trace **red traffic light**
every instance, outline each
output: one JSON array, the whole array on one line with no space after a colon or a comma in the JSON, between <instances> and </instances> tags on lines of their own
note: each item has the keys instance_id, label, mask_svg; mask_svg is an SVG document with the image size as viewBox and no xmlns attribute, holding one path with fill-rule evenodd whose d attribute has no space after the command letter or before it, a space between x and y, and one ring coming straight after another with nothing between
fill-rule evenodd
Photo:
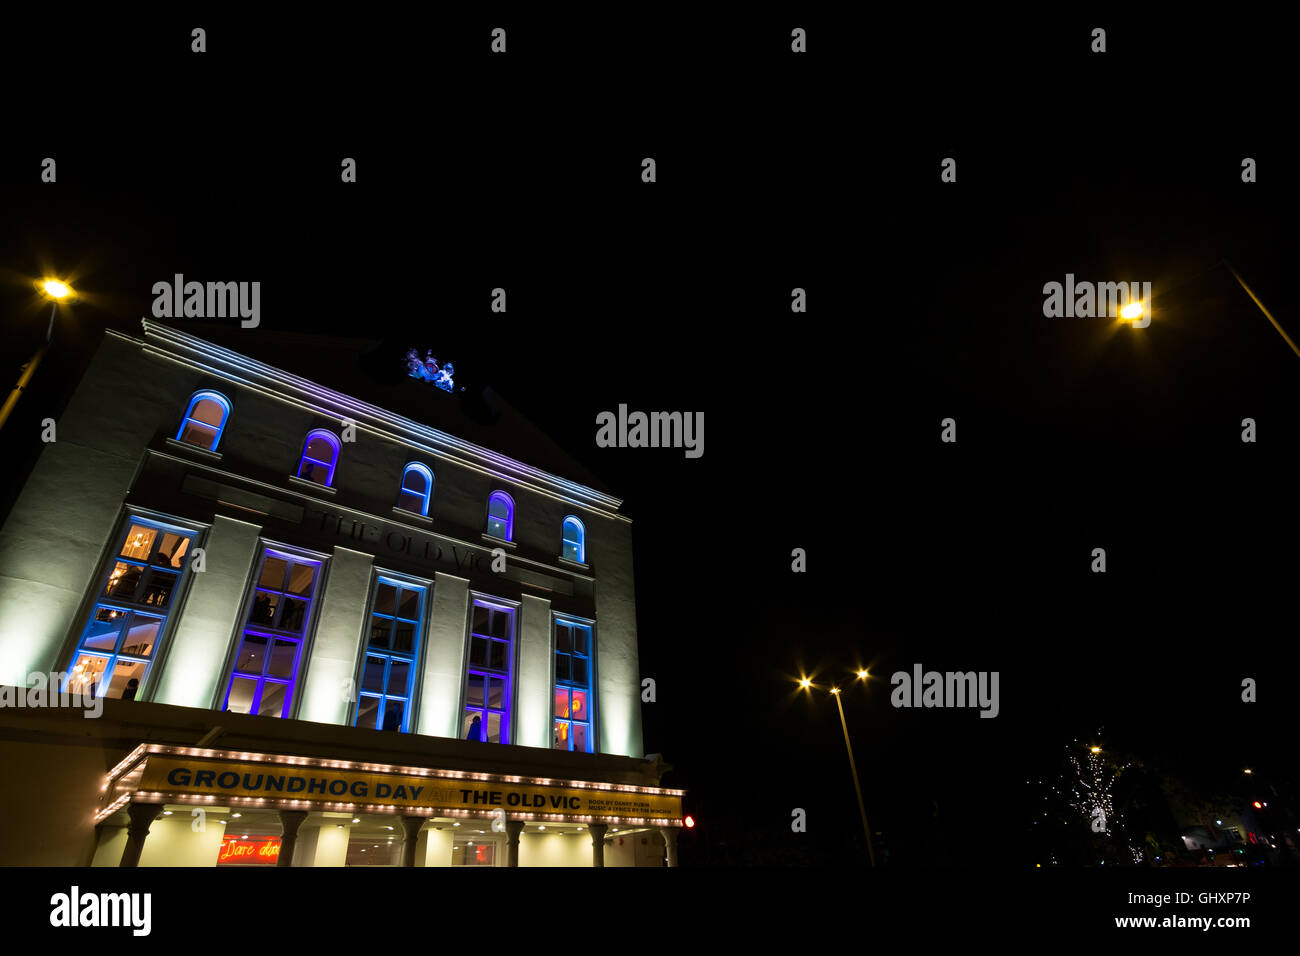
<instances>
[{"instance_id":1,"label":"red traffic light","mask_svg":"<svg viewBox=\"0 0 1300 956\"><path fill-rule=\"evenodd\" d=\"M683 820L684 827L688 829L694 828L695 822L693 816L687 815Z\"/></svg>"},{"instance_id":2,"label":"red traffic light","mask_svg":"<svg viewBox=\"0 0 1300 956\"><path fill-rule=\"evenodd\" d=\"M1253 807L1257 809L1261 809L1263 804L1259 801L1254 801L1253 803Z\"/></svg>"}]
</instances>

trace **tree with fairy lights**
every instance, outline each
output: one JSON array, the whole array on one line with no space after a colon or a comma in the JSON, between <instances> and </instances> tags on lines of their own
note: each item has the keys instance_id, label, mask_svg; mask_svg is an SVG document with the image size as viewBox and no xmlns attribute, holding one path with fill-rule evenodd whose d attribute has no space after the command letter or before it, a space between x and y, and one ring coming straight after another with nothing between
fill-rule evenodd
<instances>
[{"instance_id":1,"label":"tree with fairy lights","mask_svg":"<svg viewBox=\"0 0 1300 956\"><path fill-rule=\"evenodd\" d=\"M1141 839L1133 839L1128 831L1123 810L1126 798L1118 795L1116 784L1131 764L1108 755L1097 742L1082 743L1076 739L1067 749L1065 764L1055 781L1038 781L1047 786L1034 826L1038 829L1041 848L1052 852L1053 857L1072 858L1085 865L1134 865L1144 861L1144 852Z\"/></svg>"},{"instance_id":2,"label":"tree with fairy lights","mask_svg":"<svg viewBox=\"0 0 1300 956\"><path fill-rule=\"evenodd\" d=\"M1116 780L1128 764L1117 767L1103 757L1100 746L1091 746L1083 759L1071 754L1068 759L1074 777L1069 782L1070 792L1066 802L1089 822L1092 832L1111 837L1122 824L1115 808L1112 788Z\"/></svg>"}]
</instances>

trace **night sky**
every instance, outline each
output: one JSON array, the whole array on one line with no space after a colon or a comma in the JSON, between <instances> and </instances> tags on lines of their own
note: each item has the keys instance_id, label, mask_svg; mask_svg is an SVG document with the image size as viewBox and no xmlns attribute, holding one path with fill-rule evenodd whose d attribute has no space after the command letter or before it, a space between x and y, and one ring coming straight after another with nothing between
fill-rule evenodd
<instances>
[{"instance_id":1,"label":"night sky","mask_svg":"<svg viewBox=\"0 0 1300 956\"><path fill-rule=\"evenodd\" d=\"M44 125L38 101L3 153L5 370L12 380L43 333L48 313L22 283L46 270L71 276L87 298L58 320L55 349L3 434L11 496L35 448L36 420L56 412L105 325L138 331L160 279L262 281L262 331L427 343L476 383L490 385L624 499L633 521L642 673L658 682L658 702L643 706L646 752L663 752L700 826L682 839L683 863L860 863L860 827L838 719L830 697L795 693L800 674L841 681L870 664L872 684L845 683L844 704L871 820L895 866L1023 866L1036 861L1033 787L1077 737L1183 775L1235 782L1243 765L1295 785L1294 704L1295 471L1300 360L1231 276L1230 261L1292 336L1300 336L1294 275L1296 189L1275 88L1275 51L1243 26L1139 24L1127 15L1102 19L1112 51L1088 54L1089 19L920 23L880 20L853 30L805 17L812 53L790 56L788 17L614 24L569 20L511 26L505 61L487 54L490 22L450 18L409 33L402 23L244 28L212 19L204 58L188 53L188 21L113 33L105 23L66 38L43 96L61 122ZM891 708L888 675L918 663L929 669L999 671L1002 713ZM1147 330L1099 319L1044 318L1042 285L1075 279L1152 281L1157 311ZM633 410L705 412L705 453L595 447L595 415L623 403ZM338 183L340 157L357 158L358 184ZM37 181L42 157L58 159L58 184ZM1259 680L1259 703L1240 702L1241 678ZM1259 183L1240 182L1242 157L1258 160ZM807 289L808 314L790 314L793 287ZM507 288L507 315L488 310L495 286ZM658 183L640 182L642 157L657 159ZM939 163L957 158L957 183L939 183ZM1107 574L1090 573L1092 548L1107 549ZM790 572L794 547L808 550L808 573ZM808 810L808 833L791 833L792 809ZM952 416L959 441L940 443L940 420ZM1240 441L1242 418L1257 420L1258 442ZM372 49L353 61L338 54L351 43Z\"/></svg>"}]
</instances>

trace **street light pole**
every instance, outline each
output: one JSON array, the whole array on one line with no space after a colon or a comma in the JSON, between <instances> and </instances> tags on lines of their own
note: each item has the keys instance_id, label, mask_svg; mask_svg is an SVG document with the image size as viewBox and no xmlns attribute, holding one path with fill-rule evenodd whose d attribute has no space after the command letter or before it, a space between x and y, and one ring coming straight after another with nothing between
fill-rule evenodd
<instances>
[{"instance_id":1,"label":"street light pole","mask_svg":"<svg viewBox=\"0 0 1300 956\"><path fill-rule=\"evenodd\" d=\"M1282 328L1278 322L1242 278L1235 268L1225 260L1222 261L1243 289L1269 321L1296 355L1300 357L1300 348Z\"/></svg>"},{"instance_id":2,"label":"street light pole","mask_svg":"<svg viewBox=\"0 0 1300 956\"><path fill-rule=\"evenodd\" d=\"M868 850L871 867L875 866L874 849L864 803L850 741L847 725L841 703L839 689L835 687L832 692L836 702L843 731L848 756Z\"/></svg>"},{"instance_id":3,"label":"street light pole","mask_svg":"<svg viewBox=\"0 0 1300 956\"><path fill-rule=\"evenodd\" d=\"M19 380L0 409L0 430L4 427L19 399L29 384L35 372L46 353L52 340L53 327L59 300L71 295L72 291L67 285L56 280L47 280L42 287L45 295L52 299L52 306L46 339L38 348L31 359L22 368Z\"/></svg>"}]
</instances>

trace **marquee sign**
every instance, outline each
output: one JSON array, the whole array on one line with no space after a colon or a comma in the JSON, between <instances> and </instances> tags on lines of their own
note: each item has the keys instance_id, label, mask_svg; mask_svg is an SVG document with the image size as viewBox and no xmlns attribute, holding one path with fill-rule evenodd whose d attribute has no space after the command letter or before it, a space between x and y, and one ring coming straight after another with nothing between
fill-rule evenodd
<instances>
[{"instance_id":1,"label":"marquee sign","mask_svg":"<svg viewBox=\"0 0 1300 956\"><path fill-rule=\"evenodd\" d=\"M136 788L147 793L301 801L307 803L360 805L394 809L437 810L486 815L496 811L594 818L661 820L674 823L681 818L681 799L677 792L597 785L588 787L481 780L466 776L441 776L365 771L284 763L205 759L198 757L150 755Z\"/></svg>"}]
</instances>

